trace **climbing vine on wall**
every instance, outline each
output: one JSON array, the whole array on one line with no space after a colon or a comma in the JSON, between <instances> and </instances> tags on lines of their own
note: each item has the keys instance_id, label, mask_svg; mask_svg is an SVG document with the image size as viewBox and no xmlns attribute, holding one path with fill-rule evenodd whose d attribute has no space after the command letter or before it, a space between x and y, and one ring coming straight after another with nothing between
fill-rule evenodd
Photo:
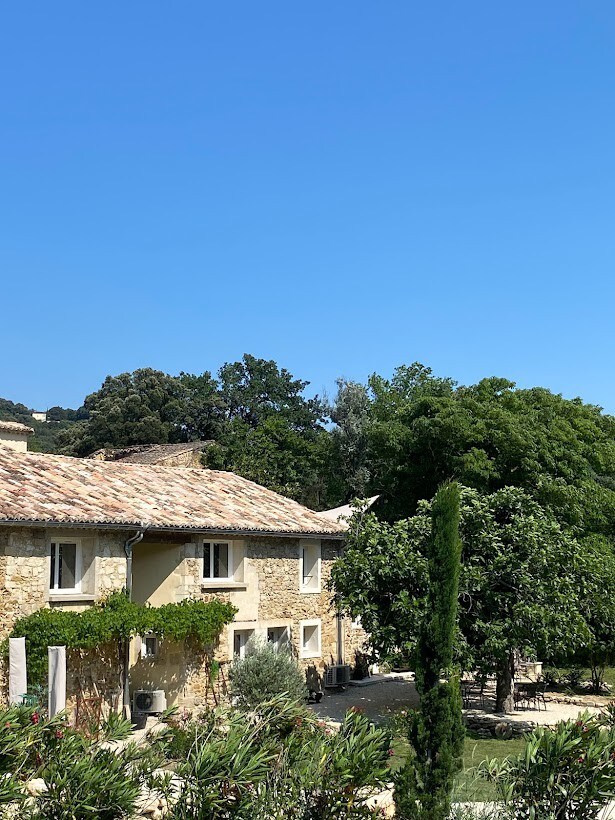
<instances>
[{"instance_id":1,"label":"climbing vine on wall","mask_svg":"<svg viewBox=\"0 0 615 820\"><path fill-rule=\"evenodd\" d=\"M215 600L205 602L191 599L155 607L130 601L125 592L116 592L104 600L81 612L43 608L17 621L9 637L25 637L29 680L33 683L45 683L47 674L47 646L65 646L69 649L91 650L109 643L119 644L132 637L149 633L178 642L190 640L195 648L206 649L215 645L224 626L232 621L237 609L230 604Z\"/></svg>"}]
</instances>

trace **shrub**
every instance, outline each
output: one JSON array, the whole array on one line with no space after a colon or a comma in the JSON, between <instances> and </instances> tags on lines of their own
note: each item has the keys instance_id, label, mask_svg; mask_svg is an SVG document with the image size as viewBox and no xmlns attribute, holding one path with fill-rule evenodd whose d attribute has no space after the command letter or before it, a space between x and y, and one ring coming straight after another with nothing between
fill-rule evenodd
<instances>
[{"instance_id":1,"label":"shrub","mask_svg":"<svg viewBox=\"0 0 615 820\"><path fill-rule=\"evenodd\" d=\"M215 721L215 714L213 710L204 710L195 717L190 713L185 713L179 716L173 715L167 722L168 729L163 738L164 742L164 752L166 757L172 760L186 760L191 748L200 736L209 733Z\"/></svg>"},{"instance_id":2,"label":"shrub","mask_svg":"<svg viewBox=\"0 0 615 820\"><path fill-rule=\"evenodd\" d=\"M527 736L527 744L523 753L517 757L484 762L481 766L482 775L495 783L512 817L541 819L562 818L569 820L596 820L604 806L608 803L615 791L615 731L611 714L601 719L584 712L578 719L559 723L554 730L541 726Z\"/></svg>"},{"instance_id":3,"label":"shrub","mask_svg":"<svg viewBox=\"0 0 615 820\"><path fill-rule=\"evenodd\" d=\"M304 675L289 650L276 650L273 645L261 639L251 639L248 643L244 657L235 659L230 670L231 691L237 705L244 709L254 709L278 695L284 694L290 701L302 701L307 697L307 691Z\"/></svg>"},{"instance_id":4,"label":"shrub","mask_svg":"<svg viewBox=\"0 0 615 820\"><path fill-rule=\"evenodd\" d=\"M19 707L0 715L0 801L14 802L23 796L24 783L34 777L41 777L47 789L29 800L27 806L12 805L9 816L37 820L113 820L135 816L141 791L151 789L169 809L168 820L304 820L361 820L380 816L365 804L365 798L381 788L389 777L389 736L386 730L373 727L361 713L348 712L339 732L332 731L302 704L279 695L252 712L223 708L208 710L195 717L174 718L166 732L152 736L150 746L129 743L118 751L107 742L128 737L130 725L116 716L104 725L96 742L69 727L61 716L50 722L34 710ZM184 784L178 795L169 777L156 774L163 761L160 751L168 758L169 746L180 760L173 767ZM0 817L7 816L0 804Z\"/></svg>"},{"instance_id":5,"label":"shrub","mask_svg":"<svg viewBox=\"0 0 615 820\"><path fill-rule=\"evenodd\" d=\"M20 802L27 781L37 778L44 780L46 789L29 800L28 812L11 816L28 817L34 820L83 820L94 817L104 820L130 816L134 812L135 804L144 783L151 780L151 773L158 762L132 744L118 752L107 746L108 742L125 739L130 733L130 723L115 716L101 728L97 742L84 736L67 724L64 715L59 715L50 720L35 708L12 707L0 714L0 803Z\"/></svg>"},{"instance_id":6,"label":"shrub","mask_svg":"<svg viewBox=\"0 0 615 820\"><path fill-rule=\"evenodd\" d=\"M232 816L238 820L355 820L382 816L365 805L365 798L383 786L389 776L389 736L386 730L373 727L363 715L351 712L347 714L339 732L332 731L303 706L279 696L260 706L258 713L226 712L220 710L207 733L197 735L185 762L177 771L186 785L172 813L173 820L224 818Z\"/></svg>"},{"instance_id":7,"label":"shrub","mask_svg":"<svg viewBox=\"0 0 615 820\"><path fill-rule=\"evenodd\" d=\"M563 681L566 685L572 689L577 689L580 685L583 679L584 675L583 669L577 667L573 667L566 672L563 677Z\"/></svg>"},{"instance_id":8,"label":"shrub","mask_svg":"<svg viewBox=\"0 0 615 820\"><path fill-rule=\"evenodd\" d=\"M556 688L561 684L562 678L562 672L558 669L554 667L544 667L542 674L541 679L548 688Z\"/></svg>"},{"instance_id":9,"label":"shrub","mask_svg":"<svg viewBox=\"0 0 615 820\"><path fill-rule=\"evenodd\" d=\"M48 789L36 798L36 808L32 815L38 820L83 820L94 817L104 820L133 816L142 784L133 766L141 754L133 747L128 747L119 752L112 749L98 747L88 753L80 739L73 734L67 743L62 744L56 756L50 759L41 774Z\"/></svg>"}]
</instances>

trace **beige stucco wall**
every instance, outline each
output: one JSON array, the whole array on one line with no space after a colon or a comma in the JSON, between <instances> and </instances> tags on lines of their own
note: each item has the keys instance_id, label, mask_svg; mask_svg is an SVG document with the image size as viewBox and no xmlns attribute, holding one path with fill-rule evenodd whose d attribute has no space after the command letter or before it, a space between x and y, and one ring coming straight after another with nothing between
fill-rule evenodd
<instances>
[{"instance_id":1,"label":"beige stucco wall","mask_svg":"<svg viewBox=\"0 0 615 820\"><path fill-rule=\"evenodd\" d=\"M337 662L338 653L337 623L327 588L332 563L340 550L340 542L326 539L321 542L321 577L320 592L300 593L299 564L301 538L248 537L235 540L233 547L236 560L236 573L231 585L219 582L209 583L203 579L203 537L184 536L164 540L148 538L134 547L133 576L133 598L157 606L191 597L206 600L213 598L230 601L238 610L234 623L224 630L214 654L224 670L215 686L223 691L231 656L234 629L246 629L264 635L270 626L288 627L294 653L300 658L301 621L321 619L321 651L319 657L299 660L305 668L311 667L321 675L326 664ZM64 529L0 528L0 638L6 637L16 619L44 606L81 609L111 592L123 588L126 582L125 533L78 528ZM162 688L167 692L169 703L200 704L212 697L203 657L190 648L162 640L156 659L140 658L141 640L134 640L132 650L131 688ZM82 546L84 575L81 595L70 598L49 595L49 543L64 537L79 539ZM345 661L352 662L351 646L359 635L351 635L350 624L344 623ZM113 681L116 674L105 660L106 678ZM223 536L211 535L207 541L228 540ZM87 676L96 676L89 660Z\"/></svg>"},{"instance_id":2,"label":"beige stucco wall","mask_svg":"<svg viewBox=\"0 0 615 820\"><path fill-rule=\"evenodd\" d=\"M19 452L27 452L27 442L28 434L16 432L11 432L0 429L0 446L3 446Z\"/></svg>"}]
</instances>

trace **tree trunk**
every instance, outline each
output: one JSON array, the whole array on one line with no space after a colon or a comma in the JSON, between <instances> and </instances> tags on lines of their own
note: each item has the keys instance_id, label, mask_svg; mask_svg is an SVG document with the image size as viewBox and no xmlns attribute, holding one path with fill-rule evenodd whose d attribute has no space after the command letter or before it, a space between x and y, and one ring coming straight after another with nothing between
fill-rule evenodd
<instances>
[{"instance_id":1,"label":"tree trunk","mask_svg":"<svg viewBox=\"0 0 615 820\"><path fill-rule=\"evenodd\" d=\"M495 709L496 713L511 714L514 710L514 674L515 670L514 661L514 654L511 652L501 667L497 672L496 679L496 705Z\"/></svg>"}]
</instances>

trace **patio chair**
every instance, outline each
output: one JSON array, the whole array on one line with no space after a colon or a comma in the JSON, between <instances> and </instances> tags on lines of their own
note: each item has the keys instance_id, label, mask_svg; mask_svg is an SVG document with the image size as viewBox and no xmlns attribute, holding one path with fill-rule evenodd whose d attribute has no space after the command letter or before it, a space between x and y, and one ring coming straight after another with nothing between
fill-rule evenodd
<instances>
[{"instance_id":1,"label":"patio chair","mask_svg":"<svg viewBox=\"0 0 615 820\"><path fill-rule=\"evenodd\" d=\"M464 708L471 708L472 703L476 698L480 702L481 708L484 707L484 692L485 682L478 680L461 680L461 686L462 702Z\"/></svg>"},{"instance_id":2,"label":"patio chair","mask_svg":"<svg viewBox=\"0 0 615 820\"><path fill-rule=\"evenodd\" d=\"M546 682L540 679L535 685L535 692L534 701L539 711L542 705L546 712L547 706L545 696L546 686Z\"/></svg>"},{"instance_id":3,"label":"patio chair","mask_svg":"<svg viewBox=\"0 0 615 820\"><path fill-rule=\"evenodd\" d=\"M530 704L535 703L536 694L535 689L536 685L531 683L517 683L514 687L513 697L514 701L514 708L516 709L520 708L524 704L529 707Z\"/></svg>"}]
</instances>

